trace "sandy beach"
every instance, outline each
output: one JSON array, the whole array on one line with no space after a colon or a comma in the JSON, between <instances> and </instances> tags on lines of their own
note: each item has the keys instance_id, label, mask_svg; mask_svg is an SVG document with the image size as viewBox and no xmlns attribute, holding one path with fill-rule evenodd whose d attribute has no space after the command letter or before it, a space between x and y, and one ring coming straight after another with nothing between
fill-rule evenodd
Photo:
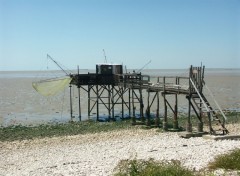
<instances>
[{"instance_id":1,"label":"sandy beach","mask_svg":"<svg viewBox=\"0 0 240 176\"><path fill-rule=\"evenodd\" d=\"M233 149L240 148L240 140L220 140L218 141L200 138L193 138L187 139L181 138L175 133L162 133L156 132L156 129L149 130L137 129L129 129L129 130L110 132L105 133L81 135L39 139L10 142L0 142L0 175L8 176L13 175L73 175L90 176L101 175L105 176L114 174L114 169L120 160L129 159L148 159L153 158L157 160L162 160L166 161L175 160L180 160L183 166L197 171L206 167L209 162L213 160L215 156L232 151Z\"/></svg>"}]
</instances>

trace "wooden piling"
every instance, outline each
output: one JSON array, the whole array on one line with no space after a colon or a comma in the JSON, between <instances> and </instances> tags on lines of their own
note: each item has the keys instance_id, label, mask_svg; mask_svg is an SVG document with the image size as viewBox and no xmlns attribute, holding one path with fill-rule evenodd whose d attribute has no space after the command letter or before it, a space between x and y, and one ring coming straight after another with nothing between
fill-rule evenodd
<instances>
[{"instance_id":1,"label":"wooden piling","mask_svg":"<svg viewBox=\"0 0 240 176\"><path fill-rule=\"evenodd\" d=\"M190 78L191 80L193 73L193 69L191 65L189 73L189 88L188 103L188 117L186 127L186 131L188 132L192 132L191 116L191 103L192 89L191 83Z\"/></svg>"},{"instance_id":2,"label":"wooden piling","mask_svg":"<svg viewBox=\"0 0 240 176\"><path fill-rule=\"evenodd\" d=\"M96 85L96 93L97 99L96 99L97 113L97 121L99 121L99 87L100 86Z\"/></svg>"},{"instance_id":3,"label":"wooden piling","mask_svg":"<svg viewBox=\"0 0 240 176\"><path fill-rule=\"evenodd\" d=\"M73 121L73 114L72 101L72 86L73 85L69 84L70 92L70 113L71 121Z\"/></svg>"},{"instance_id":4,"label":"wooden piling","mask_svg":"<svg viewBox=\"0 0 240 176\"><path fill-rule=\"evenodd\" d=\"M129 89L128 92L128 97L129 111L129 117L131 117L132 116L131 111L131 89Z\"/></svg>"},{"instance_id":5,"label":"wooden piling","mask_svg":"<svg viewBox=\"0 0 240 176\"><path fill-rule=\"evenodd\" d=\"M166 79L167 78L163 77L163 83L164 85L163 90L164 104L164 115L163 126L163 130L166 131L168 130L167 117L167 107L166 92Z\"/></svg>"},{"instance_id":6,"label":"wooden piling","mask_svg":"<svg viewBox=\"0 0 240 176\"><path fill-rule=\"evenodd\" d=\"M160 123L159 109L159 103L160 105L159 100L160 102L159 97L159 92L157 92L157 106L156 115L155 124L158 128Z\"/></svg>"},{"instance_id":7,"label":"wooden piling","mask_svg":"<svg viewBox=\"0 0 240 176\"><path fill-rule=\"evenodd\" d=\"M92 86L88 85L88 92L87 90L88 96L88 120L90 120L90 115L91 111L90 109L91 103L90 105L91 101L91 96L90 98L91 93L90 95L91 87Z\"/></svg>"},{"instance_id":8,"label":"wooden piling","mask_svg":"<svg viewBox=\"0 0 240 176\"><path fill-rule=\"evenodd\" d=\"M114 99L114 87L112 84L112 88L111 93L112 94L111 98L112 108L111 107L112 111L112 119L115 119L115 115L114 108L115 104Z\"/></svg>"},{"instance_id":9,"label":"wooden piling","mask_svg":"<svg viewBox=\"0 0 240 176\"><path fill-rule=\"evenodd\" d=\"M140 96L140 114L141 122L144 122L145 120L144 115L143 111L144 113L144 106L142 93L142 89L141 86L139 90Z\"/></svg>"},{"instance_id":10,"label":"wooden piling","mask_svg":"<svg viewBox=\"0 0 240 176\"><path fill-rule=\"evenodd\" d=\"M173 128L174 129L178 129L179 128L178 125L178 96L179 95L175 94L175 100L174 113ZM180 78L176 77L176 85L179 85L179 79Z\"/></svg>"}]
</instances>

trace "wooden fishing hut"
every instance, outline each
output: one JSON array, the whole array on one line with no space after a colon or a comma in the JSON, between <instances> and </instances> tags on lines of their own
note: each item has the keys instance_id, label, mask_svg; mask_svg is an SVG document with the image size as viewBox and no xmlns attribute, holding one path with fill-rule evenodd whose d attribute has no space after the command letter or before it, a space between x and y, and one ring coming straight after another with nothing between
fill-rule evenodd
<instances>
[{"instance_id":1,"label":"wooden fishing hut","mask_svg":"<svg viewBox=\"0 0 240 176\"><path fill-rule=\"evenodd\" d=\"M116 64L109 64L103 63L105 64L96 64L96 73L79 74L72 75L72 80L70 83L70 96L71 98L71 89L72 85L76 85L78 89L79 105L79 117L81 121L81 111L80 92L81 90L85 91L88 95L88 119L95 109L96 111L97 120L100 121L99 115L100 113L99 105L103 105L106 109L108 113L109 120L114 118L114 107L117 103L122 105L122 112L124 112L124 106L129 106L125 100L124 101L123 95L128 91L123 89L123 87L119 86L119 83L122 82L123 76L122 77L123 72L122 65ZM72 118L72 107L71 103L72 101L70 98L70 108L71 116Z\"/></svg>"},{"instance_id":2,"label":"wooden fishing hut","mask_svg":"<svg viewBox=\"0 0 240 176\"><path fill-rule=\"evenodd\" d=\"M204 96L203 87L205 86L204 75L205 66L197 67L190 66L189 71L189 76L185 77L171 76L159 76L157 79L157 83L154 84L150 82L150 76L135 72L131 73L123 73L123 69L122 65L116 64L96 64L96 73L78 74L71 75L72 79L70 83L70 108L71 118L73 117L72 106L72 94L71 89L73 84L78 87L79 106L79 118L81 121L81 103L80 98L82 90L86 92L88 96L88 118L90 119L91 114L96 110L97 121L101 121L100 114L100 110L99 106L102 105L108 113L108 120L115 120L115 106L120 104L122 118L124 118L124 109L128 110L129 117L132 117L133 124L136 124L136 105L138 104L140 115L141 123L145 125L145 120L147 125L151 126L150 119L150 114L154 101L157 106L157 109L155 121L155 125L159 126L160 119L159 115L160 107L160 96L161 94L164 104L164 114L162 124L164 130L168 130L168 107L173 113L173 128L178 129L178 95L184 95L188 102L188 116L186 124L186 131L192 132L191 112L194 112L198 120L198 124L197 128L198 132L203 132L203 116L206 114L210 134L216 134L218 130L225 134L229 132L225 127L225 122L226 118L218 104L217 103L218 109L222 114L222 119L210 104L206 97ZM145 90L148 94L146 112L146 120L144 114L143 91ZM175 102L173 106L168 100L169 95L175 98ZM217 130L213 128L212 122L217 122L218 128Z\"/></svg>"}]
</instances>

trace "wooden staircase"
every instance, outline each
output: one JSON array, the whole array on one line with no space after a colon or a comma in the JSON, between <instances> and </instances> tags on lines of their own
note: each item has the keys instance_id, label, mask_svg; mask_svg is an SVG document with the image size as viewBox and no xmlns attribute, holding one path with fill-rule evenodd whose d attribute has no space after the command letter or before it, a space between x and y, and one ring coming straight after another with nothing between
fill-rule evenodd
<instances>
[{"instance_id":1,"label":"wooden staircase","mask_svg":"<svg viewBox=\"0 0 240 176\"><path fill-rule=\"evenodd\" d=\"M190 81L195 91L191 95L187 97L197 116L200 122L203 122L203 119L204 115L207 115L207 120L204 122L208 123L209 129L210 134L217 135L221 135L219 134L225 135L223 134L228 134L229 132L225 127L225 125L226 117L218 104L214 98L211 92L208 87L206 87L210 94L218 109L222 115L222 117L218 114L216 109L213 108L213 106L211 106L209 102L202 92L200 93L196 86L190 77Z\"/></svg>"}]
</instances>

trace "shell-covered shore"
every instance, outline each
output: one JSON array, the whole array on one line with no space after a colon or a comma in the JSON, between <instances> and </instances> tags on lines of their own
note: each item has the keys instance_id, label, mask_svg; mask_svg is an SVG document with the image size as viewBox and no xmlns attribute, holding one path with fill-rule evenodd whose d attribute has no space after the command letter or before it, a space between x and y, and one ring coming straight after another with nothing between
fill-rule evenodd
<instances>
[{"instance_id":1,"label":"shell-covered shore","mask_svg":"<svg viewBox=\"0 0 240 176\"><path fill-rule=\"evenodd\" d=\"M115 168L120 160L127 159L148 159L153 158L157 160L180 160L184 166L194 170L199 170L206 167L208 163L214 159L217 155L229 152L240 147L240 140L208 140L201 137L192 138L188 139L180 138L177 133L169 132L161 133L153 129L149 130L139 129L124 130L94 134L90 134L70 136L27 140L8 142L0 142L0 175L75 175L112 175ZM231 130L239 134L240 125L230 125Z\"/></svg>"}]
</instances>

